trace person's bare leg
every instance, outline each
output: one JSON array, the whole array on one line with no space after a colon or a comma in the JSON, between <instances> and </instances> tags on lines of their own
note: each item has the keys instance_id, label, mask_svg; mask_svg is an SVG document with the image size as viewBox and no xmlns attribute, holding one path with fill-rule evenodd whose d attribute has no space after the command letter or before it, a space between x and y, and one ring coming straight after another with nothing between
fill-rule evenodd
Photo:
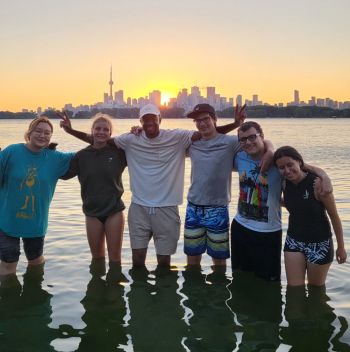
<instances>
[{"instance_id":1,"label":"person's bare leg","mask_svg":"<svg viewBox=\"0 0 350 352\"><path fill-rule=\"evenodd\" d=\"M305 285L306 263L306 259L303 253L297 252L284 252L285 263L285 267L287 279L287 284L293 286L298 286Z\"/></svg>"},{"instance_id":2,"label":"person's bare leg","mask_svg":"<svg viewBox=\"0 0 350 352\"><path fill-rule=\"evenodd\" d=\"M125 221L123 212L118 212L108 217L108 218L105 224L105 232L106 236L107 248L110 262L116 262L121 263L121 252L123 237L124 225Z\"/></svg>"},{"instance_id":3,"label":"person's bare leg","mask_svg":"<svg viewBox=\"0 0 350 352\"><path fill-rule=\"evenodd\" d=\"M145 266L145 262L147 253L147 248L144 248L140 249L132 249L132 258L133 266L138 267L140 267Z\"/></svg>"},{"instance_id":4,"label":"person's bare leg","mask_svg":"<svg viewBox=\"0 0 350 352\"><path fill-rule=\"evenodd\" d=\"M10 275L11 274L15 274L18 262L11 263L7 263L2 261L0 263L0 276Z\"/></svg>"},{"instance_id":5,"label":"person's bare leg","mask_svg":"<svg viewBox=\"0 0 350 352\"><path fill-rule=\"evenodd\" d=\"M218 259L212 258L212 259L214 266L226 266L226 259Z\"/></svg>"},{"instance_id":6,"label":"person's bare leg","mask_svg":"<svg viewBox=\"0 0 350 352\"><path fill-rule=\"evenodd\" d=\"M194 266L199 266L201 263L202 255L197 255L191 256L187 255L187 265Z\"/></svg>"},{"instance_id":7,"label":"person's bare leg","mask_svg":"<svg viewBox=\"0 0 350 352\"><path fill-rule=\"evenodd\" d=\"M171 258L170 255L158 255L157 253L157 258L158 266L166 267L170 267Z\"/></svg>"},{"instance_id":8,"label":"person's bare leg","mask_svg":"<svg viewBox=\"0 0 350 352\"><path fill-rule=\"evenodd\" d=\"M93 258L100 258L105 257L105 229L104 225L101 221L94 217L90 217L86 216L86 227L87 237L90 248L91 253Z\"/></svg>"},{"instance_id":9,"label":"person's bare leg","mask_svg":"<svg viewBox=\"0 0 350 352\"><path fill-rule=\"evenodd\" d=\"M28 260L28 265L40 265L44 263L45 263L45 259L43 255L42 255L37 258L30 260Z\"/></svg>"},{"instance_id":10,"label":"person's bare leg","mask_svg":"<svg viewBox=\"0 0 350 352\"><path fill-rule=\"evenodd\" d=\"M310 285L317 286L321 286L325 285L325 283L328 271L330 267L331 263L322 265L307 263L307 274L308 284Z\"/></svg>"}]
</instances>

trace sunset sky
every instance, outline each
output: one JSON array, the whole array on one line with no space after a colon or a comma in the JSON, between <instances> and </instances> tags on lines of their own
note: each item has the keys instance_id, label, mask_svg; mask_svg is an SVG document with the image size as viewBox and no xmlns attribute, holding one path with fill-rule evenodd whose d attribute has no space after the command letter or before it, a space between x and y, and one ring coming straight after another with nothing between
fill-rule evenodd
<instances>
[{"instance_id":1,"label":"sunset sky","mask_svg":"<svg viewBox=\"0 0 350 352\"><path fill-rule=\"evenodd\" d=\"M179 89L195 85L202 87L213 85L221 95L231 97L241 93L245 99L256 93L263 101L272 103L292 101L294 88L300 90L300 99L307 100L312 95L323 98L329 97L341 101L350 100L350 0L344 0L160 0L30 0L2 1L0 15L1 64L0 69L0 110L19 111L23 108L35 109L39 106L61 108L65 103L80 104L92 104L103 100L103 93L108 91L109 69L113 63L114 79L114 90L124 89L124 97L146 96L150 90L157 89L175 96Z\"/></svg>"}]
</instances>

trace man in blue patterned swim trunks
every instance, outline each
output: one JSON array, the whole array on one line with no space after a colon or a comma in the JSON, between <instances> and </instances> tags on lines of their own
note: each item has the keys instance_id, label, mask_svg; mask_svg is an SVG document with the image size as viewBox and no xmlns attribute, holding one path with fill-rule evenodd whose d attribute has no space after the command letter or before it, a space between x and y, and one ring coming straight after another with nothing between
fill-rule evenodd
<instances>
[{"instance_id":1,"label":"man in blue patterned swim trunks","mask_svg":"<svg viewBox=\"0 0 350 352\"><path fill-rule=\"evenodd\" d=\"M228 206L231 196L231 185L232 161L235 155L240 149L240 145L236 136L221 134L216 131L216 116L214 108L208 104L199 104L186 116L193 119L198 130L202 134L202 139L192 143L188 151L192 166L191 175L191 184L188 194L188 203L186 213L184 236L184 251L187 256L187 265L200 265L202 253L207 252L212 258L214 265L226 265L226 260L229 256L229 223ZM245 117L244 107L236 110L234 127L238 127Z\"/></svg>"}]
</instances>

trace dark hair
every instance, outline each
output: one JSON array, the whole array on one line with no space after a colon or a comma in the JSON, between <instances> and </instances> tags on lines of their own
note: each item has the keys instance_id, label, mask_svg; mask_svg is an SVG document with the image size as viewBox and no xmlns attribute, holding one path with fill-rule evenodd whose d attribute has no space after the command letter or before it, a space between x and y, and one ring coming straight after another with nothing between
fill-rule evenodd
<instances>
[{"instance_id":1,"label":"dark hair","mask_svg":"<svg viewBox=\"0 0 350 352\"><path fill-rule=\"evenodd\" d=\"M276 150L274 154L273 161L274 165L276 165L276 161L281 158L284 157L289 157L299 162L301 167L305 166L304 165L304 161L303 158L299 152L294 148L290 146L282 146Z\"/></svg>"},{"instance_id":2,"label":"dark hair","mask_svg":"<svg viewBox=\"0 0 350 352\"><path fill-rule=\"evenodd\" d=\"M249 121L245 122L239 127L238 132L245 132L251 128L255 128L258 133L263 137L264 137L263 131L262 128L257 122L253 121Z\"/></svg>"}]
</instances>

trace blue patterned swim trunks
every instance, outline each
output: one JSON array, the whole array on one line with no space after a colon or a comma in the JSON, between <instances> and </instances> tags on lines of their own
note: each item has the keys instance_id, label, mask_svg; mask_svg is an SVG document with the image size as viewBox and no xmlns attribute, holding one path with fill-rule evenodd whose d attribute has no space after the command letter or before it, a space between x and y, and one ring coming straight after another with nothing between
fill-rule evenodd
<instances>
[{"instance_id":1,"label":"blue patterned swim trunks","mask_svg":"<svg viewBox=\"0 0 350 352\"><path fill-rule=\"evenodd\" d=\"M229 248L229 216L227 206L206 206L196 205L189 202L187 206L184 233L184 251L186 255L193 256L200 255L206 252L214 259L226 259L230 257Z\"/></svg>"},{"instance_id":2,"label":"blue patterned swim trunks","mask_svg":"<svg viewBox=\"0 0 350 352\"><path fill-rule=\"evenodd\" d=\"M334 253L333 242L331 238L326 240L314 243L309 243L298 241L294 239L287 235L284 247L284 252L300 252L304 254L306 258L307 262L320 265L325 264L331 263L334 257Z\"/></svg>"}]
</instances>

